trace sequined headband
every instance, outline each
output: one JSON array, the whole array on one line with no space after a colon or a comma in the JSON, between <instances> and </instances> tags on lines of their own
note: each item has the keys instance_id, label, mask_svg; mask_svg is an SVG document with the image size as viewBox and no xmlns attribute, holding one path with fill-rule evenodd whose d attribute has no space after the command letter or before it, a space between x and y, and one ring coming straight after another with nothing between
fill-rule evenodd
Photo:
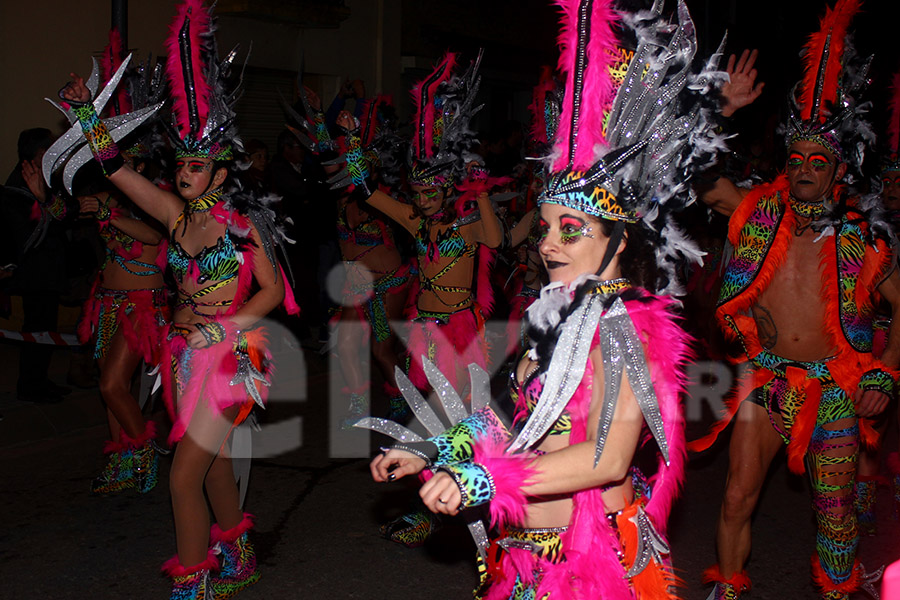
<instances>
[{"instance_id":1,"label":"sequined headband","mask_svg":"<svg viewBox=\"0 0 900 600\"><path fill-rule=\"evenodd\" d=\"M545 190L538 199L538 205L546 204L557 204L604 219L631 223L639 221L641 216L633 211L627 211L612 192L601 184L597 177L591 177L588 172L568 171L552 173L548 176Z\"/></svg>"},{"instance_id":2,"label":"sequined headband","mask_svg":"<svg viewBox=\"0 0 900 600\"><path fill-rule=\"evenodd\" d=\"M833 132L812 134L795 131L793 134L786 136L786 147L789 148L796 142L807 141L817 143L833 154L839 160L843 160L843 150L837 136Z\"/></svg>"}]
</instances>

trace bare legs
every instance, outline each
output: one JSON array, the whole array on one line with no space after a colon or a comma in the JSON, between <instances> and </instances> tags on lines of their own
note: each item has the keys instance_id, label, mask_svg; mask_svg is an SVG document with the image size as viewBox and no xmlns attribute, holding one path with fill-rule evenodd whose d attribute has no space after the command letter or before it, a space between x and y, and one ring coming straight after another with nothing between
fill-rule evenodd
<instances>
[{"instance_id":1,"label":"bare legs","mask_svg":"<svg viewBox=\"0 0 900 600\"><path fill-rule=\"evenodd\" d=\"M122 430L132 439L138 439L145 429L145 423L138 402L131 393L131 380L134 372L141 361L141 357L129 349L120 327L111 339L105 357L98 360L101 375L99 384L101 395L106 405L111 440L118 441Z\"/></svg>"},{"instance_id":2,"label":"bare legs","mask_svg":"<svg viewBox=\"0 0 900 600\"><path fill-rule=\"evenodd\" d=\"M729 448L729 467L724 497L717 528L717 554L720 573L726 580L742 571L749 556L751 545L751 518L771 462L783 444L780 436L772 427L766 409L756 404L745 401L738 410Z\"/></svg>"},{"instance_id":3,"label":"bare legs","mask_svg":"<svg viewBox=\"0 0 900 600\"><path fill-rule=\"evenodd\" d=\"M356 307L343 307L338 324L337 350L341 369L348 387L352 391L363 389L371 382L363 377L361 366L361 354L363 350L360 337L363 328L370 329L370 324L365 320L361 320ZM385 382L395 387L394 369L399 363L393 332L387 340L375 341L374 332L368 331L371 341L371 352L377 366ZM404 294L387 292L383 297L387 318L389 323L400 316L405 299Z\"/></svg>"},{"instance_id":4,"label":"bare legs","mask_svg":"<svg viewBox=\"0 0 900 600\"><path fill-rule=\"evenodd\" d=\"M230 432L239 407L235 406L225 410L222 415L213 415L202 399L197 405L185 435L176 448L171 471L170 486L176 533L177 554L181 564L189 567L200 563L206 559L209 539L210 521L205 490L217 522L222 530L228 530L238 525L243 517L239 504L238 493L232 470L230 457L221 449Z\"/></svg>"}]
</instances>

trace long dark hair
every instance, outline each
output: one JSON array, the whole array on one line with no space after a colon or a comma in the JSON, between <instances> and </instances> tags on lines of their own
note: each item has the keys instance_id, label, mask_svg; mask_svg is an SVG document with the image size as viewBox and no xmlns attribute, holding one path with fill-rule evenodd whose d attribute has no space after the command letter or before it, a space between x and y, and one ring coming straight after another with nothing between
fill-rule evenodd
<instances>
[{"instance_id":1,"label":"long dark hair","mask_svg":"<svg viewBox=\"0 0 900 600\"><path fill-rule=\"evenodd\" d=\"M629 279L634 286L641 287L652 291L656 289L661 274L656 262L656 258L652 250L654 246L651 242L651 233L639 223L625 223L625 247L618 257L619 269L622 277ZM609 237L613 230L614 222L607 219L597 219L604 234Z\"/></svg>"}]
</instances>

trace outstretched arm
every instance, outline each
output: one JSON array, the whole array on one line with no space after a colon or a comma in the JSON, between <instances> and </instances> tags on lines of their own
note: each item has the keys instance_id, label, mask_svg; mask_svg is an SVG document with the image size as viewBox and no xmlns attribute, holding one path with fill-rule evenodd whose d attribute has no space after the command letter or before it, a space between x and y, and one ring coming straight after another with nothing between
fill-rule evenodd
<instances>
[{"instance_id":1,"label":"outstretched arm","mask_svg":"<svg viewBox=\"0 0 900 600\"><path fill-rule=\"evenodd\" d=\"M419 223L419 219L412 218L412 210L410 206L405 204L378 190L377 190L367 199L367 203L383 213L392 219L412 234L414 234Z\"/></svg>"},{"instance_id":2,"label":"outstretched arm","mask_svg":"<svg viewBox=\"0 0 900 600\"><path fill-rule=\"evenodd\" d=\"M105 159L100 163L113 165L108 172L104 169L109 180L149 215L168 226L172 225L184 206L183 202L176 196L159 188L127 165L114 166L121 163L117 148L105 126L93 111L90 95L83 78L71 72L72 79L61 93L63 99L78 104L80 109L88 116L79 115L82 127L95 155L99 159L94 141L100 140L106 145L103 150ZM109 156L118 157L118 161L110 161ZM90 125L86 119L91 119Z\"/></svg>"},{"instance_id":3,"label":"outstretched arm","mask_svg":"<svg viewBox=\"0 0 900 600\"><path fill-rule=\"evenodd\" d=\"M532 223L537 213L537 209L531 209L510 231L510 246L514 248L523 243L527 238L532 226Z\"/></svg>"},{"instance_id":4,"label":"outstretched arm","mask_svg":"<svg viewBox=\"0 0 900 600\"><path fill-rule=\"evenodd\" d=\"M699 198L709 207L719 213L729 217L734 213L748 192L749 191L738 187L730 180L720 176L711 186L704 190L700 191Z\"/></svg>"}]
</instances>

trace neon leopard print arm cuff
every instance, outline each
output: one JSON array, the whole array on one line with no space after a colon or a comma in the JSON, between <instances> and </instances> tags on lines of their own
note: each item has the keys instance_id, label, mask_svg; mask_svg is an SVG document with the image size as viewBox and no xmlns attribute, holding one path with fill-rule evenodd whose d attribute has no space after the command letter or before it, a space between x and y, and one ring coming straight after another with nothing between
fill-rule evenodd
<instances>
[{"instance_id":1,"label":"neon leopard print arm cuff","mask_svg":"<svg viewBox=\"0 0 900 600\"><path fill-rule=\"evenodd\" d=\"M471 459L475 442L488 437L502 444L508 443L510 436L509 431L493 410L487 406L460 421L455 425L444 432L429 439L437 448L437 455L433 463L439 465L456 463Z\"/></svg>"},{"instance_id":2,"label":"neon leopard print arm cuff","mask_svg":"<svg viewBox=\"0 0 900 600\"><path fill-rule=\"evenodd\" d=\"M862 375L858 386L864 390L874 390L882 392L892 398L894 397L895 387L895 380L891 374L881 369L876 368L868 371Z\"/></svg>"},{"instance_id":3,"label":"neon leopard print arm cuff","mask_svg":"<svg viewBox=\"0 0 900 600\"><path fill-rule=\"evenodd\" d=\"M346 141L348 148L346 153L347 161L347 166L351 181L355 186L363 188L367 196L372 195L368 184L371 174L370 168L362 147L362 142L360 136L360 129L357 127L352 130L348 131L346 135Z\"/></svg>"},{"instance_id":4,"label":"neon leopard print arm cuff","mask_svg":"<svg viewBox=\"0 0 900 600\"><path fill-rule=\"evenodd\" d=\"M100 165L104 175L108 177L117 171L124 165L124 161L115 142L109 132L106 126L96 113L93 104L88 103L77 105L73 104L72 109L80 124L94 157Z\"/></svg>"},{"instance_id":5,"label":"neon leopard print arm cuff","mask_svg":"<svg viewBox=\"0 0 900 600\"><path fill-rule=\"evenodd\" d=\"M438 470L447 473L453 478L460 490L462 498L460 508L465 508L482 505L491 501L496 494L496 488L490 472L481 464L468 461L451 465L442 466Z\"/></svg>"}]
</instances>

